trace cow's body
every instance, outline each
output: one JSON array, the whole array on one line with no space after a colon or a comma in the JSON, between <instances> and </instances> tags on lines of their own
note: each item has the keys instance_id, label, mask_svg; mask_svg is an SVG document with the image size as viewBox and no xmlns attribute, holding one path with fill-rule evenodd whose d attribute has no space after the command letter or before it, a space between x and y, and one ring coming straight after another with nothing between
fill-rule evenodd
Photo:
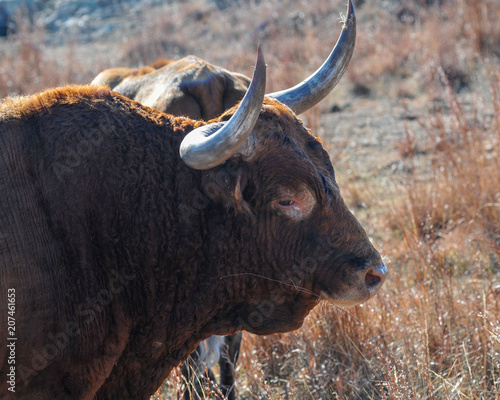
<instances>
[{"instance_id":1,"label":"cow's body","mask_svg":"<svg viewBox=\"0 0 500 400\"><path fill-rule=\"evenodd\" d=\"M123 83L151 73L160 68L173 62L172 60L164 59L159 59L155 63L139 68L133 68L121 67L104 70L93 80L92 85L106 85L112 89Z\"/></svg>"},{"instance_id":2,"label":"cow's body","mask_svg":"<svg viewBox=\"0 0 500 400\"><path fill-rule=\"evenodd\" d=\"M221 114L242 99L251 79L240 73L232 72L208 62L195 56L187 56L179 60L162 63L156 63L149 67L144 67L140 69L116 68L106 70L102 72L93 80L91 84L104 84L126 96L158 110L176 115L184 115L192 118L208 120Z\"/></svg>"}]
</instances>

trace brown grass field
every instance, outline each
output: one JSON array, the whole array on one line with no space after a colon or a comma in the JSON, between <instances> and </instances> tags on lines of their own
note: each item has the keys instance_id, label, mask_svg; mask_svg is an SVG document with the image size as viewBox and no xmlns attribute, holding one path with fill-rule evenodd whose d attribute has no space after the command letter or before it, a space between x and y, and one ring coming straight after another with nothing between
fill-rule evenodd
<instances>
[{"instance_id":1,"label":"brown grass field","mask_svg":"<svg viewBox=\"0 0 500 400\"><path fill-rule=\"evenodd\" d=\"M316 108L302 116L330 150L343 196L385 258L391 274L381 293L365 304L346 310L323 303L314 310L300 330L286 334L261 337L245 334L237 374L240 399L500 399L500 6L497 0L358 0L355 4L358 23L356 50L349 69L338 88ZM268 69L268 91L293 85L315 70L326 56L340 34L339 11L345 12L344 0L249 1L222 11L201 0L168 3L122 21L119 29L99 40L81 43L76 35L64 37L27 24L20 16L18 35L0 41L0 96L31 93L53 85L88 82L104 68L114 66L140 66L161 57L176 58L192 53L235 71L251 75L258 41L263 43ZM182 388L180 373L174 373L153 398L175 398ZM207 391L206 398L222 398L216 393ZM340 112L330 112L334 104Z\"/></svg>"}]
</instances>

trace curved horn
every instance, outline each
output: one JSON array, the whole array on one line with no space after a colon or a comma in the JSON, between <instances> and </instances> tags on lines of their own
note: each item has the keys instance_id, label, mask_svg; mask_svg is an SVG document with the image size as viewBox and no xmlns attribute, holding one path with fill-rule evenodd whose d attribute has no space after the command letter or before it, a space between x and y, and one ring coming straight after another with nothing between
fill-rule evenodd
<instances>
[{"instance_id":1,"label":"curved horn","mask_svg":"<svg viewBox=\"0 0 500 400\"><path fill-rule=\"evenodd\" d=\"M348 10L340 36L334 48L327 59L320 68L309 77L294 87L266 95L276 99L283 103L293 110L296 114L300 114L314 106L332 91L346 70L354 50L356 31L356 22L352 0L348 1Z\"/></svg>"},{"instance_id":2,"label":"curved horn","mask_svg":"<svg viewBox=\"0 0 500 400\"><path fill-rule=\"evenodd\" d=\"M265 93L266 79L266 66L262 50L259 43L256 67L248 90L241 102L239 107L232 117L226 122L210 124L196 129L189 133L182 141L179 149L181 158L189 167L200 170L214 167L221 164L237 152L249 136L256 122L261 110Z\"/></svg>"}]
</instances>

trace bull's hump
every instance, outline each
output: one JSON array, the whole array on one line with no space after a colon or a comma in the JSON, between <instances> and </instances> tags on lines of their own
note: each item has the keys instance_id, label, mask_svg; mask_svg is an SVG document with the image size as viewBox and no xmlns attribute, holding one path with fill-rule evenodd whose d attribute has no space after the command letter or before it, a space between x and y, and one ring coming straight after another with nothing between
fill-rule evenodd
<instances>
[{"instance_id":1,"label":"bull's hump","mask_svg":"<svg viewBox=\"0 0 500 400\"><path fill-rule=\"evenodd\" d=\"M85 99L87 101L99 101L113 98L116 94L112 92L107 86L88 86L83 85L79 86L68 86L47 90L31 96L13 98L9 98L0 103L0 114L5 116L9 115L18 118L35 114L42 113L57 104L72 104L81 102Z\"/></svg>"}]
</instances>

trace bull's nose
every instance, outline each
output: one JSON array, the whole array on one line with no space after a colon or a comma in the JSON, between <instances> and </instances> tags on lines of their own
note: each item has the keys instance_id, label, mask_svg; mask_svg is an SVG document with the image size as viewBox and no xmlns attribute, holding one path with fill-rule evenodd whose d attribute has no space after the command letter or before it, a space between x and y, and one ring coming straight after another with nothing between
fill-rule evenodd
<instances>
[{"instance_id":1,"label":"bull's nose","mask_svg":"<svg viewBox=\"0 0 500 400\"><path fill-rule=\"evenodd\" d=\"M385 264L382 261L378 266L372 267L368 269L365 275L365 284L369 292L372 294L376 293L380 289L384 282L388 273L388 270Z\"/></svg>"}]
</instances>

